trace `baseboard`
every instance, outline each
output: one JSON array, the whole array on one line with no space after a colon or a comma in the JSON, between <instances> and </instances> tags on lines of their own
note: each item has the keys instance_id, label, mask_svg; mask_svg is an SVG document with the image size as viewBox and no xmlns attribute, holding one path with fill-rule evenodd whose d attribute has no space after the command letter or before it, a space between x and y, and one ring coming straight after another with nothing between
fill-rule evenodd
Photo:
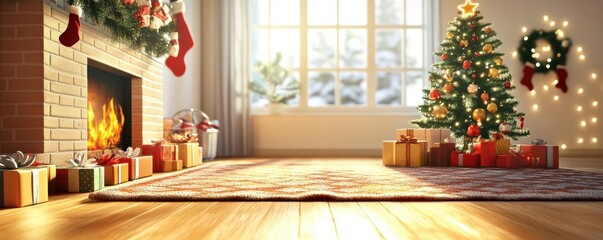
<instances>
[{"instance_id":1,"label":"baseboard","mask_svg":"<svg viewBox=\"0 0 603 240\"><path fill-rule=\"evenodd\" d=\"M255 149L252 156L263 157L381 157L381 149ZM565 149L566 150L560 149L560 157L586 157L590 158L597 157L603 158L603 149L571 149L573 150Z\"/></svg>"}]
</instances>

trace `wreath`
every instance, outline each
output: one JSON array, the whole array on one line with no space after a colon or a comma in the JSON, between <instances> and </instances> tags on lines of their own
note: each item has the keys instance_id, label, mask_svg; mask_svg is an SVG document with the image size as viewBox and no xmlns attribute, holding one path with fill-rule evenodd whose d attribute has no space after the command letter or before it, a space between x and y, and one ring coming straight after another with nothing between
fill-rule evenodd
<instances>
[{"instance_id":1,"label":"wreath","mask_svg":"<svg viewBox=\"0 0 603 240\"><path fill-rule=\"evenodd\" d=\"M532 77L534 73L546 73L550 71L555 71L558 77L558 81L556 87L561 89L564 93L568 90L566 82L567 78L567 71L565 68L568 53L572 44L571 40L560 35L560 30L553 30L549 31L539 30L534 30L528 35L523 37L518 51L522 62L525 66L523 71L524 75L521 81L521 84L526 86L530 91L533 90ZM538 40L544 40L551 46L552 57L545 60L538 60L536 57L536 44Z\"/></svg>"}]
</instances>

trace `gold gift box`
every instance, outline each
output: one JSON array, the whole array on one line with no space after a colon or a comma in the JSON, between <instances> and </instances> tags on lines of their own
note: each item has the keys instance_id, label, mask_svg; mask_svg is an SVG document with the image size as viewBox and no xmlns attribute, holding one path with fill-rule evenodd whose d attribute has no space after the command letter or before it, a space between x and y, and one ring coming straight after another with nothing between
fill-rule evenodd
<instances>
[{"instance_id":1,"label":"gold gift box","mask_svg":"<svg viewBox=\"0 0 603 240\"><path fill-rule=\"evenodd\" d=\"M181 160L167 160L165 161L161 161L161 168L162 172L168 172L182 170L183 166L183 161Z\"/></svg>"},{"instance_id":2,"label":"gold gift box","mask_svg":"<svg viewBox=\"0 0 603 240\"><path fill-rule=\"evenodd\" d=\"M198 143L178 143L180 144L176 144L176 145L178 149L178 159L182 160L182 166L183 168L187 168L199 165L201 164L201 158Z\"/></svg>"},{"instance_id":3,"label":"gold gift box","mask_svg":"<svg viewBox=\"0 0 603 240\"><path fill-rule=\"evenodd\" d=\"M129 172L128 163L119 163L121 164L116 164L105 166L105 177L104 181L106 186L110 186L120 184L129 181Z\"/></svg>"},{"instance_id":4,"label":"gold gift box","mask_svg":"<svg viewBox=\"0 0 603 240\"><path fill-rule=\"evenodd\" d=\"M48 201L48 168L42 167L36 167L32 168L27 168L12 170L4 170L0 171L0 207L22 207L36 204L46 202Z\"/></svg>"}]
</instances>

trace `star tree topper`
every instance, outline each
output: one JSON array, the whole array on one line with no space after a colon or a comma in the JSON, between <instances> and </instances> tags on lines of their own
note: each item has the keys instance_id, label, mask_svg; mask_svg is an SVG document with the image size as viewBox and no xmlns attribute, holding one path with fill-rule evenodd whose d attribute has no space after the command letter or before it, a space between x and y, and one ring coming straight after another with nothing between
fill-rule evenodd
<instances>
[{"instance_id":1,"label":"star tree topper","mask_svg":"<svg viewBox=\"0 0 603 240\"><path fill-rule=\"evenodd\" d=\"M458 5L457 7L461 12L462 10L462 17L465 18L470 17L475 15L476 8L479 6L479 3L472 3L471 0L466 0L464 5Z\"/></svg>"}]
</instances>

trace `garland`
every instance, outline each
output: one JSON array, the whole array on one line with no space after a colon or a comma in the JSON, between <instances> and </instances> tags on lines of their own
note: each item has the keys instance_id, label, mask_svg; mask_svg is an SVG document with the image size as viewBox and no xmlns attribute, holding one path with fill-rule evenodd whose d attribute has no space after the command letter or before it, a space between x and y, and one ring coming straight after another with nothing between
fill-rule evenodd
<instances>
[{"instance_id":1,"label":"garland","mask_svg":"<svg viewBox=\"0 0 603 240\"><path fill-rule=\"evenodd\" d=\"M75 3L80 5L88 21L96 25L102 26L109 31L114 39L120 41L128 43L133 48L138 49L142 49L148 54L154 57L160 57L168 54L170 46L170 40L168 37L168 33L175 31L176 27L173 21L166 25L154 30L147 27L141 27L141 23L135 16L139 9L138 3L127 6L120 0L69 0L70 6Z\"/></svg>"},{"instance_id":2,"label":"garland","mask_svg":"<svg viewBox=\"0 0 603 240\"><path fill-rule=\"evenodd\" d=\"M566 66L567 55L572 44L570 39L566 38L561 40L556 31L533 30L529 36L527 36L522 39L519 49L520 60L524 63L531 63L534 67L534 71L540 73L545 73L549 71L555 71L558 66ZM532 49L536 49L536 41L542 39L550 44L552 53L551 61L540 61L533 56Z\"/></svg>"}]
</instances>

